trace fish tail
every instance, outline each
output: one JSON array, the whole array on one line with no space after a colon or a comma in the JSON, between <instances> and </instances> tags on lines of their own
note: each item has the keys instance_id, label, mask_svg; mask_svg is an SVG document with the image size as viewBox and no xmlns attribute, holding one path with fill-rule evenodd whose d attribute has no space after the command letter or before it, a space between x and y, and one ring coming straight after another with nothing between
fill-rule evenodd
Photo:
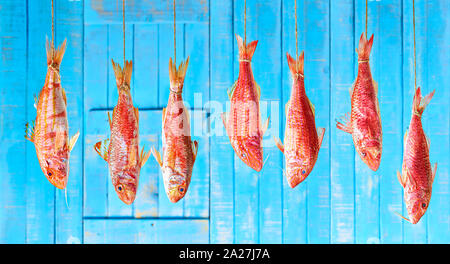
<instances>
[{"instance_id":1,"label":"fish tail","mask_svg":"<svg viewBox=\"0 0 450 264\"><path fill-rule=\"evenodd\" d=\"M249 43L248 46L243 40L240 36L236 34L239 50L239 59L242 60L247 60L251 61L252 58L256 48L258 42L257 40Z\"/></svg>"},{"instance_id":2,"label":"fish tail","mask_svg":"<svg viewBox=\"0 0 450 264\"><path fill-rule=\"evenodd\" d=\"M121 67L117 62L116 64L112 58L112 63L116 80L116 84L119 89L123 87L127 87L129 90L131 79L133 66L133 62L131 61L125 61L125 65L123 69Z\"/></svg>"},{"instance_id":3,"label":"fish tail","mask_svg":"<svg viewBox=\"0 0 450 264\"><path fill-rule=\"evenodd\" d=\"M423 113L427 105L428 105L432 98L435 92L435 90L434 90L429 94L423 98L421 94L421 92L420 87L418 87L415 92L413 103L413 113L420 115Z\"/></svg>"},{"instance_id":4,"label":"fish tail","mask_svg":"<svg viewBox=\"0 0 450 264\"><path fill-rule=\"evenodd\" d=\"M286 53L289 67L290 70L293 75L298 74L304 75L304 51L302 51L299 57L295 60L292 58L288 52Z\"/></svg>"},{"instance_id":5,"label":"fish tail","mask_svg":"<svg viewBox=\"0 0 450 264\"><path fill-rule=\"evenodd\" d=\"M174 62L173 64L172 58L169 59L169 72L170 84L172 88L175 88L179 90L175 91L176 92L182 92L183 85L187 69L189 62L189 55L186 60L181 62L177 70L177 66Z\"/></svg>"},{"instance_id":6,"label":"fish tail","mask_svg":"<svg viewBox=\"0 0 450 264\"><path fill-rule=\"evenodd\" d=\"M48 37L47 40L46 47L47 61L47 65L50 65L54 67L58 68L61 63L62 60L66 49L66 45L67 41L66 38L64 41L59 47L58 49L55 49L55 46L53 42L49 42Z\"/></svg>"},{"instance_id":7,"label":"fish tail","mask_svg":"<svg viewBox=\"0 0 450 264\"><path fill-rule=\"evenodd\" d=\"M357 50L356 50L359 56L359 60L368 60L370 56L371 50L372 48L374 35L371 36L370 40L367 40L365 34L366 33L362 33L359 43L359 46Z\"/></svg>"}]
</instances>

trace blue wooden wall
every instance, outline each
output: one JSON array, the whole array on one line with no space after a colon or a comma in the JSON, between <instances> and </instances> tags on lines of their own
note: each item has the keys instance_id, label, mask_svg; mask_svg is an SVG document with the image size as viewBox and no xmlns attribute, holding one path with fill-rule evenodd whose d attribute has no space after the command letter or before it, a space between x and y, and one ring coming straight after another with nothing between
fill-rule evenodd
<instances>
[{"instance_id":1,"label":"blue wooden wall","mask_svg":"<svg viewBox=\"0 0 450 264\"><path fill-rule=\"evenodd\" d=\"M350 110L349 88L355 78L357 59L355 51L360 35L364 30L365 0L298 0L299 49L305 50L305 71L307 92L316 109L316 125L327 129L315 169L305 182L291 190L282 174L283 156L271 141L272 135L284 135L284 105L289 98L291 82L285 52L295 53L294 16L294 0L247 0L247 39L259 41L252 64L256 81L260 83L263 119L271 115L270 132L266 135L264 154L268 159L262 171L257 173L242 163L233 153L219 116L226 109L227 90L238 76L238 51L234 34L243 35L244 1L219 0L177 0L177 48L179 60L189 55L191 59L185 83L184 96L191 110L194 138L199 140L200 149L188 195L177 204L170 203L164 192L160 170L152 157L142 170L138 195L133 206L126 206L117 197L111 185L106 163L93 151L93 144L109 135L107 113L116 104L117 94L110 59L122 61L121 1L117 0L55 0L56 40L60 44L67 37L68 48L61 66L62 85L67 90L70 134L80 130L81 136L71 155L70 174L67 193L69 207L66 206L64 191L58 190L48 183L40 170L33 145L24 139L24 124L35 118L33 97L43 86L45 75L45 37L51 35L50 0L0 0L0 186L0 243L450 243L450 180L449 176L450 120L450 22L450 0L416 0L418 83L426 94L436 88L436 94L423 117L424 128L431 141L431 162L439 162L430 208L419 224L413 225L401 220L394 212L406 213L401 186L396 179L396 171L401 169L404 134L410 119L414 84L413 65L412 0L369 0L368 34L375 34L371 63L374 79L378 82L383 131L383 152L381 166L377 172L370 171L355 153L351 137L335 128L335 119ZM127 0L126 55L135 62L131 86L135 104L140 110L141 145L161 147L161 110L166 104L169 92L168 59L173 56L172 1L147 1Z\"/></svg>"}]
</instances>

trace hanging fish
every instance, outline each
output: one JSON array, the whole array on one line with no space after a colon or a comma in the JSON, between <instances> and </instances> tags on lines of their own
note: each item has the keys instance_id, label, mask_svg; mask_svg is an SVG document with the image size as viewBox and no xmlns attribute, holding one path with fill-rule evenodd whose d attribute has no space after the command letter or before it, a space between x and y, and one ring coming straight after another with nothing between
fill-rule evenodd
<instances>
[{"instance_id":1,"label":"hanging fish","mask_svg":"<svg viewBox=\"0 0 450 264\"><path fill-rule=\"evenodd\" d=\"M416 91L414 96L412 114L409 129L405 134L404 141L404 149L402 170L402 174L397 172L398 179L404 190L404 197L409 217L410 219L400 216L413 224L417 223L425 213L429 205L432 191L432 184L436 174L437 162L432 169L429 157L430 142L423 131L421 119L424 110L434 95L434 91L422 99L420 86Z\"/></svg>"},{"instance_id":2,"label":"hanging fish","mask_svg":"<svg viewBox=\"0 0 450 264\"><path fill-rule=\"evenodd\" d=\"M184 105L182 95L184 80L189 61L189 56L185 62L180 64L178 70L170 57L169 64L170 92L167 107L163 109L162 116L162 134L163 156L154 148L152 148L152 154L162 169L164 185L166 193L170 201L175 203L184 197L188 189L191 179L194 164L198 150L198 141L191 141L190 128L190 120L188 111Z\"/></svg>"},{"instance_id":3,"label":"hanging fish","mask_svg":"<svg viewBox=\"0 0 450 264\"><path fill-rule=\"evenodd\" d=\"M39 94L38 98L35 97L35 106L37 110L37 114L36 119L32 126L26 123L26 133L25 138L34 143L38 160L41 168L49 181L56 187L63 190L67 185L69 172L69 160L70 152L73 148L79 136L79 131L69 140L68 130L67 103L66 94L61 84L59 69L66 47L66 39L56 51L53 42L50 44L47 39L46 52L47 50L47 73L45 83Z\"/></svg>"},{"instance_id":4,"label":"hanging fish","mask_svg":"<svg viewBox=\"0 0 450 264\"><path fill-rule=\"evenodd\" d=\"M351 115L349 120L347 114L343 121L337 121L337 128L352 134L355 147L362 160L374 171L378 169L380 164L382 149L382 132L381 119L379 107L379 103L377 98L378 92L378 85L372 78L369 62L369 58L373 43L373 34L368 42L363 32L360 39L359 48L356 50L358 54L358 77L350 90L351 102Z\"/></svg>"},{"instance_id":5,"label":"hanging fish","mask_svg":"<svg viewBox=\"0 0 450 264\"><path fill-rule=\"evenodd\" d=\"M269 118L262 127L259 105L260 95L260 88L254 79L251 66L251 60L256 48L257 41L253 41L247 45L240 36L236 35L239 48L239 77L228 92L231 103L230 113L222 113L223 123L229 137L230 142L238 157L246 164L250 167L259 172L263 166L263 150L262 141L263 135L267 129L269 122Z\"/></svg>"},{"instance_id":6,"label":"hanging fish","mask_svg":"<svg viewBox=\"0 0 450 264\"><path fill-rule=\"evenodd\" d=\"M303 181L310 173L315 165L325 132L325 128L320 128L316 129L315 120L315 110L314 106L308 98L305 91L304 78L304 53L303 51L296 61L287 53L288 64L293 78L293 82L290 100L287 103L285 108L286 114L285 145L284 146L278 138L274 138L277 147L284 153L286 162L286 176L290 187L293 188Z\"/></svg>"},{"instance_id":7,"label":"hanging fish","mask_svg":"<svg viewBox=\"0 0 450 264\"><path fill-rule=\"evenodd\" d=\"M113 185L118 196L125 204L132 204L135 199L138 187L140 171L141 167L145 164L149 156L149 152L144 153L144 147L139 153L139 111L133 105L130 89L130 83L132 72L132 61L126 61L124 69L112 60L119 96L117 105L113 108L112 120L108 112L109 123L111 131L111 138L96 143L94 148L99 155L108 163Z\"/></svg>"}]
</instances>

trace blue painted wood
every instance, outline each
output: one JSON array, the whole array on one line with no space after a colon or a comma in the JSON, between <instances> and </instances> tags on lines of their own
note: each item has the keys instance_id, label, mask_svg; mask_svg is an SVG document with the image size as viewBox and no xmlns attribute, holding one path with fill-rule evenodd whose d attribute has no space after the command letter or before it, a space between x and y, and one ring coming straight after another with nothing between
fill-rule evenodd
<instances>
[{"instance_id":1,"label":"blue painted wood","mask_svg":"<svg viewBox=\"0 0 450 264\"><path fill-rule=\"evenodd\" d=\"M234 47L235 42L233 24L229 22L233 20L234 6L232 0L225 0L223 1L211 1L210 6L210 29L211 35L210 58L211 62L210 67L211 85L210 92L212 101L209 105L211 110L210 123L211 136L210 140L213 144L214 151L210 151L210 175L211 179L210 210L210 243L234 243L234 182L235 178L234 171L234 153L224 128L220 114L226 110L223 102L229 101L226 91L234 83L234 70L233 63L237 56Z\"/></svg>"},{"instance_id":2,"label":"blue painted wood","mask_svg":"<svg viewBox=\"0 0 450 264\"><path fill-rule=\"evenodd\" d=\"M55 1L56 39L58 44L67 37L68 47L61 66L62 85L67 90L70 134L80 129L81 135L71 155L71 172L67 191L69 208L65 204L64 191L56 190L44 177L37 161L34 146L23 139L24 123L35 119L34 96L42 87L46 73L45 56L45 35L51 35L50 5L41 1L1 1L0 36L0 90L2 94L0 106L0 161L2 168L0 180L6 188L0 195L0 242L9 243L305 243L450 243L450 188L449 179L450 145L448 73L450 28L449 19L450 4L440 0L416 1L416 22L418 82L425 94L437 90L423 117L424 130L431 140L431 161L439 164L429 210L418 225L412 225L398 218L393 212L406 213L401 187L395 173L401 169L404 133L410 122L414 82L413 67L412 2L403 0L369 1L369 34L376 34L370 63L374 78L378 82L383 131L383 152L381 166L377 172L371 172L355 153L351 136L335 128L335 120L350 110L350 97L348 91L354 80L357 66L355 48L364 29L365 1L346 0L338 1L298 0L299 49L305 51L305 89L316 110L316 126L326 128L325 138L314 170L305 182L293 189L288 186L282 172L284 157L273 145L271 135L278 135L283 139L285 120L284 106L290 95L291 81L285 53L295 54L294 0L270 1L247 0L247 39L259 41L253 60L254 75L262 90L261 102L262 118L271 117L271 123L264 139L264 156L269 158L260 174L248 167L234 154L219 115L226 110L228 98L226 91L238 76L238 52L234 32L243 36L243 1L214 1L192 0L180 2L177 8L177 63L189 55L190 61L185 82L184 98L190 109L193 138L199 141L199 153L188 194L177 204L171 204L165 195L160 168L152 156L142 169L136 202L131 206L123 205L112 188L107 164L92 149L96 142L109 136L107 112L117 103L117 92L110 58L122 64L121 4L117 1ZM134 61L132 92L135 104L140 110L140 146L161 148L161 110L166 105L169 92L168 59L173 56L173 19L171 2L145 1L128 1L126 20L127 58Z\"/></svg>"},{"instance_id":3,"label":"blue painted wood","mask_svg":"<svg viewBox=\"0 0 450 264\"><path fill-rule=\"evenodd\" d=\"M36 155L36 151L34 146L31 142L26 142L27 154L27 181L26 185L27 195L27 243L55 243L55 187L47 180L40 167ZM27 90L23 95L27 100L25 106L27 109L27 118L26 123L36 119L36 110L34 107L34 95L38 96L40 91L44 85L47 71L46 56L46 38L51 38L51 5L40 1L28 1L28 34L27 38L28 46L28 55L27 60L28 68L27 73L28 77L27 84ZM66 60L63 58L60 68L62 71L66 64ZM62 86L65 87L64 78L62 76ZM42 14L49 14L43 17ZM57 45L63 43L59 42Z\"/></svg>"}]
</instances>

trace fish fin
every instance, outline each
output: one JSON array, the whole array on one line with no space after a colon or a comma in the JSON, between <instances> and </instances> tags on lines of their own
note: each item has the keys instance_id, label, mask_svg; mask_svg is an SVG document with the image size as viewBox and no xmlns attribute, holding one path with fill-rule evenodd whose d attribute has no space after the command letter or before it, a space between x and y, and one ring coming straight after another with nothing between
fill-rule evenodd
<instances>
[{"instance_id":1,"label":"fish fin","mask_svg":"<svg viewBox=\"0 0 450 264\"><path fill-rule=\"evenodd\" d=\"M151 153L151 151L144 152L145 147L146 146L142 147L140 155L140 167L143 167L148 160L149 157Z\"/></svg>"},{"instance_id":2,"label":"fish fin","mask_svg":"<svg viewBox=\"0 0 450 264\"><path fill-rule=\"evenodd\" d=\"M356 83L355 81L349 89L350 97L352 97L354 89Z\"/></svg>"},{"instance_id":3,"label":"fish fin","mask_svg":"<svg viewBox=\"0 0 450 264\"><path fill-rule=\"evenodd\" d=\"M171 88L177 86L180 90L174 92L182 92L182 89L187 69L189 62L189 55L186 60L181 62L178 68L178 70L176 64L172 62L172 58L169 59L169 76Z\"/></svg>"},{"instance_id":4,"label":"fish fin","mask_svg":"<svg viewBox=\"0 0 450 264\"><path fill-rule=\"evenodd\" d=\"M411 222L409 219L401 215L400 213L394 212L396 214L403 219L409 222Z\"/></svg>"},{"instance_id":5,"label":"fish fin","mask_svg":"<svg viewBox=\"0 0 450 264\"><path fill-rule=\"evenodd\" d=\"M95 151L107 162L108 162L108 153L110 142L109 142L110 140L109 139L105 139L105 140L97 142L94 146Z\"/></svg>"},{"instance_id":6,"label":"fish fin","mask_svg":"<svg viewBox=\"0 0 450 264\"><path fill-rule=\"evenodd\" d=\"M341 117L340 120L336 120L337 122L336 127L341 130L348 133L352 134L351 122L349 118L348 117L348 113L343 117Z\"/></svg>"},{"instance_id":7,"label":"fish fin","mask_svg":"<svg viewBox=\"0 0 450 264\"><path fill-rule=\"evenodd\" d=\"M106 113L108 114L108 118L110 127L111 130L112 127L112 120L110 114L110 112Z\"/></svg>"},{"instance_id":8,"label":"fish fin","mask_svg":"<svg viewBox=\"0 0 450 264\"><path fill-rule=\"evenodd\" d=\"M303 75L304 73L304 51L302 51L299 57L295 59L292 58L288 52L286 53L288 64L290 70L292 75L295 76L296 74L300 74Z\"/></svg>"},{"instance_id":9,"label":"fish fin","mask_svg":"<svg viewBox=\"0 0 450 264\"><path fill-rule=\"evenodd\" d=\"M404 184L406 184L406 178L408 178L410 182L413 186L413 189L417 189L417 185L418 186L416 181L411 175L408 170L409 169L405 169L405 173L406 175L404 179L403 180Z\"/></svg>"},{"instance_id":10,"label":"fish fin","mask_svg":"<svg viewBox=\"0 0 450 264\"><path fill-rule=\"evenodd\" d=\"M192 143L192 147L193 155L194 156L193 161L195 162L197 156L198 150L198 141L194 140Z\"/></svg>"},{"instance_id":11,"label":"fish fin","mask_svg":"<svg viewBox=\"0 0 450 264\"><path fill-rule=\"evenodd\" d=\"M375 103L378 116L381 118L379 105L378 96L378 83L374 80L372 80L374 89L375 91L375 97L376 101Z\"/></svg>"},{"instance_id":12,"label":"fish fin","mask_svg":"<svg viewBox=\"0 0 450 264\"><path fill-rule=\"evenodd\" d=\"M254 81L254 86L255 86L258 98L258 101L260 99L261 95L261 90L260 86L255 82L257 81Z\"/></svg>"},{"instance_id":13,"label":"fish fin","mask_svg":"<svg viewBox=\"0 0 450 264\"><path fill-rule=\"evenodd\" d=\"M164 124L166 113L166 108L163 108L162 111L162 120Z\"/></svg>"},{"instance_id":14,"label":"fish fin","mask_svg":"<svg viewBox=\"0 0 450 264\"><path fill-rule=\"evenodd\" d=\"M406 130L404 135L403 142L404 140L404 144L406 144L407 134L408 136L408 130Z\"/></svg>"},{"instance_id":15,"label":"fish fin","mask_svg":"<svg viewBox=\"0 0 450 264\"><path fill-rule=\"evenodd\" d=\"M112 58L112 63L116 81L116 84L118 89L122 89L127 86L129 90L130 86L130 85L133 67L133 62L131 61L125 61L125 65L123 69L121 67L118 63L116 64Z\"/></svg>"},{"instance_id":16,"label":"fish fin","mask_svg":"<svg viewBox=\"0 0 450 264\"><path fill-rule=\"evenodd\" d=\"M270 117L268 117L264 124L262 128L262 135L264 135L268 128L269 127Z\"/></svg>"},{"instance_id":17,"label":"fish fin","mask_svg":"<svg viewBox=\"0 0 450 264\"><path fill-rule=\"evenodd\" d=\"M34 108L37 109L37 107L39 100L37 96L36 95L35 93L34 95Z\"/></svg>"},{"instance_id":18,"label":"fish fin","mask_svg":"<svg viewBox=\"0 0 450 264\"><path fill-rule=\"evenodd\" d=\"M324 136L325 132L325 128L318 128L317 130L318 134L319 144L319 148L320 148L323 141Z\"/></svg>"},{"instance_id":19,"label":"fish fin","mask_svg":"<svg viewBox=\"0 0 450 264\"><path fill-rule=\"evenodd\" d=\"M70 138L69 143L69 152L70 150L71 152L74 147L77 141L80 134L79 130L77 133Z\"/></svg>"},{"instance_id":20,"label":"fish fin","mask_svg":"<svg viewBox=\"0 0 450 264\"><path fill-rule=\"evenodd\" d=\"M137 121L138 125L139 123L139 111L137 107L135 107L134 110Z\"/></svg>"},{"instance_id":21,"label":"fish fin","mask_svg":"<svg viewBox=\"0 0 450 264\"><path fill-rule=\"evenodd\" d=\"M47 38L46 50L47 56L47 65L51 65L52 67L59 68L59 64L60 65L64 55L66 48L67 39L65 39L58 49L55 49L55 45L52 41L51 44Z\"/></svg>"},{"instance_id":22,"label":"fish fin","mask_svg":"<svg viewBox=\"0 0 450 264\"><path fill-rule=\"evenodd\" d=\"M276 145L283 154L284 152L284 146L280 139L278 138L273 137L274 140Z\"/></svg>"},{"instance_id":23,"label":"fish fin","mask_svg":"<svg viewBox=\"0 0 450 264\"><path fill-rule=\"evenodd\" d=\"M237 79L233 84L227 91L228 96L230 100L231 100L231 99L233 95L238 82Z\"/></svg>"},{"instance_id":24,"label":"fish fin","mask_svg":"<svg viewBox=\"0 0 450 264\"><path fill-rule=\"evenodd\" d=\"M404 188L405 186L402 176L398 170L397 173L397 177L402 187Z\"/></svg>"},{"instance_id":25,"label":"fish fin","mask_svg":"<svg viewBox=\"0 0 450 264\"><path fill-rule=\"evenodd\" d=\"M221 114L221 116L223 123L224 126L226 131L228 132L227 129L227 117L226 119L227 114L225 112Z\"/></svg>"},{"instance_id":26,"label":"fish fin","mask_svg":"<svg viewBox=\"0 0 450 264\"><path fill-rule=\"evenodd\" d=\"M31 127L29 123L26 124L25 134L25 138L31 142L35 143L34 142L35 130L35 125L34 121L32 121L32 125Z\"/></svg>"},{"instance_id":27,"label":"fish fin","mask_svg":"<svg viewBox=\"0 0 450 264\"><path fill-rule=\"evenodd\" d=\"M61 88L63 99L65 103L66 107L67 105L67 100L66 93L64 89L65 88Z\"/></svg>"},{"instance_id":28,"label":"fish fin","mask_svg":"<svg viewBox=\"0 0 450 264\"><path fill-rule=\"evenodd\" d=\"M312 111L313 113L314 118L315 116L315 107L313 103L312 105L312 102L308 99L310 98L307 98Z\"/></svg>"},{"instance_id":29,"label":"fish fin","mask_svg":"<svg viewBox=\"0 0 450 264\"><path fill-rule=\"evenodd\" d=\"M158 163L162 168L163 164L160 153L153 147L151 148L151 152L155 159Z\"/></svg>"},{"instance_id":30,"label":"fish fin","mask_svg":"<svg viewBox=\"0 0 450 264\"><path fill-rule=\"evenodd\" d=\"M65 189L65 200L66 206L69 210L70 208L68 202L67 190L67 186Z\"/></svg>"},{"instance_id":31,"label":"fish fin","mask_svg":"<svg viewBox=\"0 0 450 264\"><path fill-rule=\"evenodd\" d=\"M370 56L371 51L373 44L374 35L371 36L370 40L367 40L365 35L363 32L360 38L359 45L357 52L359 56L359 60L368 60Z\"/></svg>"},{"instance_id":32,"label":"fish fin","mask_svg":"<svg viewBox=\"0 0 450 264\"><path fill-rule=\"evenodd\" d=\"M257 40L249 43L248 45L244 42L240 36L236 34L236 38L238 43L239 53L239 59L244 60L251 60L253 56L258 42Z\"/></svg>"},{"instance_id":33,"label":"fish fin","mask_svg":"<svg viewBox=\"0 0 450 264\"><path fill-rule=\"evenodd\" d=\"M436 175L437 169L437 163L435 163L433 168L432 169L432 179L431 183L433 183Z\"/></svg>"},{"instance_id":34,"label":"fish fin","mask_svg":"<svg viewBox=\"0 0 450 264\"><path fill-rule=\"evenodd\" d=\"M290 101L289 99L285 105L285 114L287 115L288 110Z\"/></svg>"},{"instance_id":35,"label":"fish fin","mask_svg":"<svg viewBox=\"0 0 450 264\"><path fill-rule=\"evenodd\" d=\"M425 135L426 140L427 144L428 150L430 150L430 138L429 137Z\"/></svg>"},{"instance_id":36,"label":"fish fin","mask_svg":"<svg viewBox=\"0 0 450 264\"><path fill-rule=\"evenodd\" d=\"M129 150L128 157L128 165L132 166L136 166L134 165L138 164L138 156L137 156L135 151L131 150L130 152ZM139 153L138 154L139 156Z\"/></svg>"},{"instance_id":37,"label":"fish fin","mask_svg":"<svg viewBox=\"0 0 450 264\"><path fill-rule=\"evenodd\" d=\"M435 92L435 90L434 90L429 94L426 97L422 98L421 93L420 87L418 87L415 92L413 103L413 113L418 114L420 117L431 100Z\"/></svg>"}]
</instances>

